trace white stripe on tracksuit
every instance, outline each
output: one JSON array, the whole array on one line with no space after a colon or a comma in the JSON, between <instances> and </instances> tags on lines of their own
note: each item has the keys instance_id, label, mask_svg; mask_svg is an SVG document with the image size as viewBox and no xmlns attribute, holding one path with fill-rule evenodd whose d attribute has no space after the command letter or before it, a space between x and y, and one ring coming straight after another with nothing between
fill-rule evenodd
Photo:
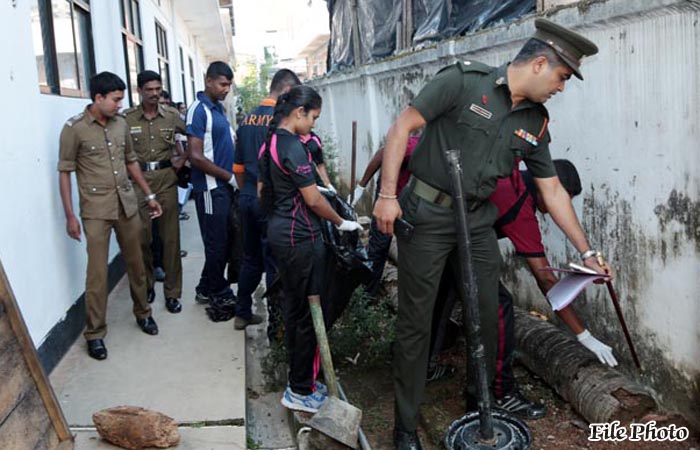
<instances>
[{"instance_id":1,"label":"white stripe on tracksuit","mask_svg":"<svg viewBox=\"0 0 700 450\"><path fill-rule=\"evenodd\" d=\"M204 210L205 214L212 215L213 213L213 203L210 191L205 191L203 194L204 206Z\"/></svg>"},{"instance_id":2,"label":"white stripe on tracksuit","mask_svg":"<svg viewBox=\"0 0 700 450\"><path fill-rule=\"evenodd\" d=\"M187 126L191 125L195 111L201 104L206 116L206 126L203 143L203 156L213 162L214 160L214 153L212 129L212 113L207 105L198 100L195 100L188 110L186 122ZM217 188L216 178L205 173L205 178L207 187L207 191ZM209 195L209 204L211 208L211 198Z\"/></svg>"}]
</instances>

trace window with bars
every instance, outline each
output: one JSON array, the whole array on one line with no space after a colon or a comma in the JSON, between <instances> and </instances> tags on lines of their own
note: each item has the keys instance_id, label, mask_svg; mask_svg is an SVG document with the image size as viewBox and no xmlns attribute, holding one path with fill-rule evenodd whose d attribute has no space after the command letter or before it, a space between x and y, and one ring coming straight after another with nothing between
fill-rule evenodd
<instances>
[{"instance_id":1,"label":"window with bars","mask_svg":"<svg viewBox=\"0 0 700 450\"><path fill-rule=\"evenodd\" d=\"M169 61L167 39L167 35L164 27L156 21L155 24L156 37L158 60L158 65L159 73L161 76L163 84L163 89L170 93L172 98L171 86L170 82Z\"/></svg>"},{"instance_id":2,"label":"window with bars","mask_svg":"<svg viewBox=\"0 0 700 450\"><path fill-rule=\"evenodd\" d=\"M129 93L128 97L132 106L139 103L139 97L137 89L137 75L142 71L144 66L143 57L143 44L141 30L141 26L139 4L139 0L121 0L120 2L122 25L123 47L127 78L126 82Z\"/></svg>"},{"instance_id":3,"label":"window with bars","mask_svg":"<svg viewBox=\"0 0 700 450\"><path fill-rule=\"evenodd\" d=\"M33 0L31 7L31 18L34 50L39 78L40 91L44 93L80 97L89 97L89 79L95 72L94 51L92 43L92 32L89 0Z\"/></svg>"},{"instance_id":4,"label":"window with bars","mask_svg":"<svg viewBox=\"0 0 700 450\"><path fill-rule=\"evenodd\" d=\"M184 56L183 50L181 46L179 48L180 74L181 78L181 84L183 99L183 103L188 106L187 98L186 85L186 74Z\"/></svg>"},{"instance_id":5,"label":"window with bars","mask_svg":"<svg viewBox=\"0 0 700 450\"><path fill-rule=\"evenodd\" d=\"M196 100L197 97L196 92L194 73L194 66L193 61L191 57L189 57L189 66L190 78L191 86L193 97Z\"/></svg>"}]
</instances>

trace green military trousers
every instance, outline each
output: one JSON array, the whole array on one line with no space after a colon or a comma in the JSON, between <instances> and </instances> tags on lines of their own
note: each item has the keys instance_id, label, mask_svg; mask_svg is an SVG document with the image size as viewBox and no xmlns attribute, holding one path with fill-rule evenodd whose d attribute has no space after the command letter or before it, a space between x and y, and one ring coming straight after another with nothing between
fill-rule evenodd
<instances>
[{"instance_id":1,"label":"green military trousers","mask_svg":"<svg viewBox=\"0 0 700 450\"><path fill-rule=\"evenodd\" d=\"M428 363L432 316L441 276L445 267L455 270L456 280L460 280L456 225L453 209L437 205L416 196L408 185L400 201L404 218L415 227L411 239L398 237L398 296L399 302L396 326L396 339L393 349L393 375L395 391L395 426L404 431L414 431L417 427L420 405L423 398ZM487 202L469 215L472 258L478 284L482 339L484 345L488 379L490 384L495 372L498 311L498 283L500 272L501 258L493 225L498 212L493 204ZM475 376L470 365L469 390L472 394L476 392ZM458 285L459 295L464 299L464 291L460 281Z\"/></svg>"},{"instance_id":2,"label":"green military trousers","mask_svg":"<svg viewBox=\"0 0 700 450\"><path fill-rule=\"evenodd\" d=\"M110 239L112 229L114 229L127 272L133 304L133 313L137 319L143 319L151 316L151 308L146 299L146 277L139 242L141 227L141 222L137 213L127 218L120 205L119 220L86 219L82 220L86 239L88 256L85 295L86 313L86 330L84 334L86 340L99 339L104 338L107 332L106 318L107 300L107 274Z\"/></svg>"},{"instance_id":3,"label":"green military trousers","mask_svg":"<svg viewBox=\"0 0 700 450\"><path fill-rule=\"evenodd\" d=\"M180 251L180 240L179 207L177 189L177 175L171 167L154 171L144 172L144 176L157 200L161 205L163 211L162 215L158 218L159 232L163 245L163 268L166 274L164 282L164 297L179 299L182 293L182 269ZM139 201L139 209L142 223L141 244L142 252L147 275L148 288L153 288L155 282L152 251L151 250L152 232L150 211L142 191L136 188Z\"/></svg>"}]
</instances>

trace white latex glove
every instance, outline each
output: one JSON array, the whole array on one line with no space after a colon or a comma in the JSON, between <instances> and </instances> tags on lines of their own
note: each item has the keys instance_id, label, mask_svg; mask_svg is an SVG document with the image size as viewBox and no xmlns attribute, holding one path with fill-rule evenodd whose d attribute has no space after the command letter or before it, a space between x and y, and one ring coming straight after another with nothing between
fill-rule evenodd
<instances>
[{"instance_id":1,"label":"white latex glove","mask_svg":"<svg viewBox=\"0 0 700 450\"><path fill-rule=\"evenodd\" d=\"M355 188L354 191L351 206L355 207L359 200L362 196L365 190L366 189L358 184Z\"/></svg>"},{"instance_id":2,"label":"white latex glove","mask_svg":"<svg viewBox=\"0 0 700 450\"><path fill-rule=\"evenodd\" d=\"M600 362L608 365L611 367L615 367L618 363L613 355L612 348L603 343L594 337L588 330L584 330L583 332L577 335L577 338L580 343L596 355Z\"/></svg>"},{"instance_id":3,"label":"white latex glove","mask_svg":"<svg viewBox=\"0 0 700 450\"><path fill-rule=\"evenodd\" d=\"M361 230L363 229L362 225L357 222L353 221L343 220L341 224L336 226L336 228L340 231L350 231Z\"/></svg>"},{"instance_id":4,"label":"white latex glove","mask_svg":"<svg viewBox=\"0 0 700 450\"><path fill-rule=\"evenodd\" d=\"M228 182L234 189L238 189L239 188L237 183L235 175L232 175Z\"/></svg>"},{"instance_id":5,"label":"white latex glove","mask_svg":"<svg viewBox=\"0 0 700 450\"><path fill-rule=\"evenodd\" d=\"M337 194L337 190L336 189L332 184L328 184L326 187L331 193L336 194Z\"/></svg>"}]
</instances>

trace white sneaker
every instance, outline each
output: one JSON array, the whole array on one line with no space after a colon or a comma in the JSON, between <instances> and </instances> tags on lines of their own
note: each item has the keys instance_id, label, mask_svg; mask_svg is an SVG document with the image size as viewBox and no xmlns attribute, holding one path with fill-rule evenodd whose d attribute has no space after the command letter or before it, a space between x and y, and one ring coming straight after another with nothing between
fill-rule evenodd
<instances>
[{"instance_id":1,"label":"white sneaker","mask_svg":"<svg viewBox=\"0 0 700 450\"><path fill-rule=\"evenodd\" d=\"M322 403L328 396L329 395L327 386L317 381L316 381L314 387L315 385L315 390L309 395Z\"/></svg>"},{"instance_id":2,"label":"white sneaker","mask_svg":"<svg viewBox=\"0 0 700 450\"><path fill-rule=\"evenodd\" d=\"M301 395L293 392L290 387L287 387L281 400L281 404L287 408L292 410L303 411L312 413L316 413L327 397L323 395L322 399L312 394L308 395Z\"/></svg>"},{"instance_id":3,"label":"white sneaker","mask_svg":"<svg viewBox=\"0 0 700 450\"><path fill-rule=\"evenodd\" d=\"M315 388L314 393L317 393L327 397L328 394L328 389L326 385L318 381L315 381Z\"/></svg>"}]
</instances>

